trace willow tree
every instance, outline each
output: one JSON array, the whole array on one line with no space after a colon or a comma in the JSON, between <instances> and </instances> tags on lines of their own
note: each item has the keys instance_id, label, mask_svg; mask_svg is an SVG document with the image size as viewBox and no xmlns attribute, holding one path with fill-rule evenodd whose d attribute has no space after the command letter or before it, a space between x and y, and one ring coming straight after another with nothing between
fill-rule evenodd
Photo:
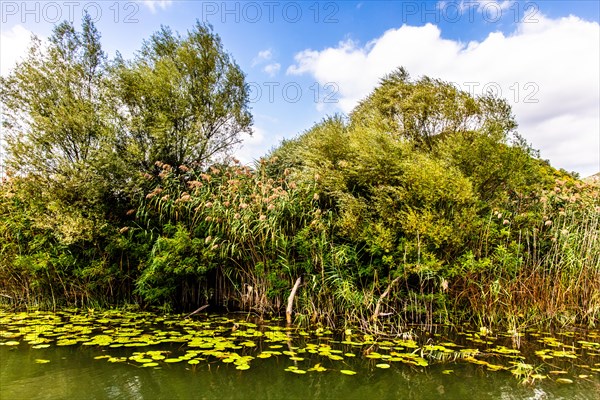
<instances>
[{"instance_id":1,"label":"willow tree","mask_svg":"<svg viewBox=\"0 0 600 400\"><path fill-rule=\"evenodd\" d=\"M7 145L7 164L10 170L21 175L37 176L46 180L70 180L75 174L83 178L106 162L105 158L108 154L113 131L107 119L105 76L106 57L100 43L100 35L87 14L83 19L82 32L77 32L72 23L64 22L56 26L46 46L35 36L25 60L16 65L13 73L0 81L0 94L3 107L3 128Z\"/></svg>"},{"instance_id":2,"label":"willow tree","mask_svg":"<svg viewBox=\"0 0 600 400\"><path fill-rule=\"evenodd\" d=\"M367 125L411 142L418 148L431 150L443 139L465 132L480 131L492 136L497 141L501 141L514 132L517 126L510 107L505 101L487 93L482 96L472 96L468 93L460 90L451 83L425 76L418 80L413 80L403 67L398 69L384 77L377 88L351 112L352 125Z\"/></svg>"},{"instance_id":3,"label":"willow tree","mask_svg":"<svg viewBox=\"0 0 600 400\"><path fill-rule=\"evenodd\" d=\"M251 132L252 117L248 107L249 88L245 82L245 76L239 67L224 50L219 36L213 32L211 27L198 23L184 36L174 33L168 27L164 27L145 42L133 61L127 62L118 56L114 66L115 86L120 104L119 111L124 133L120 147L136 167L151 173L155 162L159 161L175 166L183 165L203 167L227 154L241 139L240 134Z\"/></svg>"}]
</instances>

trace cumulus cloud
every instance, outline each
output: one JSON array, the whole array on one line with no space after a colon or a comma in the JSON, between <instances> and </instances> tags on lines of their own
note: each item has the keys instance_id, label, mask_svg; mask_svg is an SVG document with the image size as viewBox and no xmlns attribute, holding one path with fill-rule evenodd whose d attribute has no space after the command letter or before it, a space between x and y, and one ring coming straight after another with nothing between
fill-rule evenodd
<instances>
[{"instance_id":1,"label":"cumulus cloud","mask_svg":"<svg viewBox=\"0 0 600 400\"><path fill-rule=\"evenodd\" d=\"M17 62L21 61L27 54L26 50L28 49L31 43L32 33L21 25L15 25L10 30L0 33L0 75L7 76L11 71Z\"/></svg>"},{"instance_id":2,"label":"cumulus cloud","mask_svg":"<svg viewBox=\"0 0 600 400\"><path fill-rule=\"evenodd\" d=\"M258 52L257 57L256 55L252 61L252 67L263 63L268 61L272 59L272 53L271 49L265 49L267 50L262 50Z\"/></svg>"},{"instance_id":3,"label":"cumulus cloud","mask_svg":"<svg viewBox=\"0 0 600 400\"><path fill-rule=\"evenodd\" d=\"M262 71L266 73L271 77L277 75L281 68L281 64L277 62L274 62L273 57L273 53L271 49L266 49L258 52L258 53L253 59L251 65L253 67L260 65L267 64L262 67Z\"/></svg>"},{"instance_id":4,"label":"cumulus cloud","mask_svg":"<svg viewBox=\"0 0 600 400\"><path fill-rule=\"evenodd\" d=\"M510 102L520 126L519 131L556 167L577 171L585 176L600 170L600 117L599 113L600 97L599 71L600 67L600 28L598 22L589 22L573 16L553 20L538 14L538 22L518 24L516 30L508 35L498 32L490 33L484 40L467 43L444 39L439 28L431 24L417 27L407 25L386 31L383 35L363 45L350 40L340 42L337 46L318 50L308 49L295 54L295 63L286 70L291 75L309 74L322 84L335 81L338 86L339 108L344 112L348 112L377 85L380 78L402 65L416 78L426 75L454 82L462 89L477 95L489 90L495 91ZM507 7L506 2L500 2L501 7Z\"/></svg>"},{"instance_id":5,"label":"cumulus cloud","mask_svg":"<svg viewBox=\"0 0 600 400\"><path fill-rule=\"evenodd\" d=\"M282 66L278 63L270 63L263 68L263 71L267 73L270 77L274 77L279 71L281 67Z\"/></svg>"},{"instance_id":6,"label":"cumulus cloud","mask_svg":"<svg viewBox=\"0 0 600 400\"><path fill-rule=\"evenodd\" d=\"M153 14L160 10L165 10L174 2L171 0L143 0L141 1Z\"/></svg>"}]
</instances>

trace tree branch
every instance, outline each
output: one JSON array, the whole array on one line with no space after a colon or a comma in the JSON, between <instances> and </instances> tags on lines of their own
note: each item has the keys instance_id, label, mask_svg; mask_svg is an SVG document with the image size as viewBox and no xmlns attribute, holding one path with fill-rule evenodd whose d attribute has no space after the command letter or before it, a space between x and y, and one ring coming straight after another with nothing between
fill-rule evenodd
<instances>
[{"instance_id":1,"label":"tree branch","mask_svg":"<svg viewBox=\"0 0 600 400\"><path fill-rule=\"evenodd\" d=\"M398 282L401 277L399 276L389 283L386 289L381 295L376 304L376 307L373 315L372 318L373 321L377 320L378 316L383 314L380 314L380 308L383 301L389 294L393 285L394 285Z\"/></svg>"},{"instance_id":2,"label":"tree branch","mask_svg":"<svg viewBox=\"0 0 600 400\"><path fill-rule=\"evenodd\" d=\"M292 318L291 318L293 306L293 303L295 295L300 285L301 281L301 277L298 277L294 285L288 298L288 301L286 311L286 321L289 326L292 322Z\"/></svg>"}]
</instances>

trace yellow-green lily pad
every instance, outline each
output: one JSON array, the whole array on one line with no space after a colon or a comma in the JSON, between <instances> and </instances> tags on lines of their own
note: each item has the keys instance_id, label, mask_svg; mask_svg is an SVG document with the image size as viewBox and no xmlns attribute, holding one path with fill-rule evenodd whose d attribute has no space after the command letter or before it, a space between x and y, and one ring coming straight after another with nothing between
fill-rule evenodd
<instances>
[{"instance_id":1,"label":"yellow-green lily pad","mask_svg":"<svg viewBox=\"0 0 600 400\"><path fill-rule=\"evenodd\" d=\"M353 375L357 374L357 372L350 370L340 370L341 373L347 375Z\"/></svg>"}]
</instances>

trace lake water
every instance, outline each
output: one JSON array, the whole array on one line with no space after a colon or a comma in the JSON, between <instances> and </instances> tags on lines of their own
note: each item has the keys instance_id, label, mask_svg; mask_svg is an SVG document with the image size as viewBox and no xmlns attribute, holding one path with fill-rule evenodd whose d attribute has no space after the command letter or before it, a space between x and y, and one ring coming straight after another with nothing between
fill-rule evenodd
<instances>
[{"instance_id":1,"label":"lake water","mask_svg":"<svg viewBox=\"0 0 600 400\"><path fill-rule=\"evenodd\" d=\"M159 316L147 313L115 312L87 314L69 313L0 313L0 399L363 399L600 399L600 331L525 332L521 335L441 327L432 332L420 332L414 329L403 338L378 339L352 331L332 332L322 328L287 328L278 321L259 323L236 316L198 316L185 320L180 316Z\"/></svg>"}]
</instances>

